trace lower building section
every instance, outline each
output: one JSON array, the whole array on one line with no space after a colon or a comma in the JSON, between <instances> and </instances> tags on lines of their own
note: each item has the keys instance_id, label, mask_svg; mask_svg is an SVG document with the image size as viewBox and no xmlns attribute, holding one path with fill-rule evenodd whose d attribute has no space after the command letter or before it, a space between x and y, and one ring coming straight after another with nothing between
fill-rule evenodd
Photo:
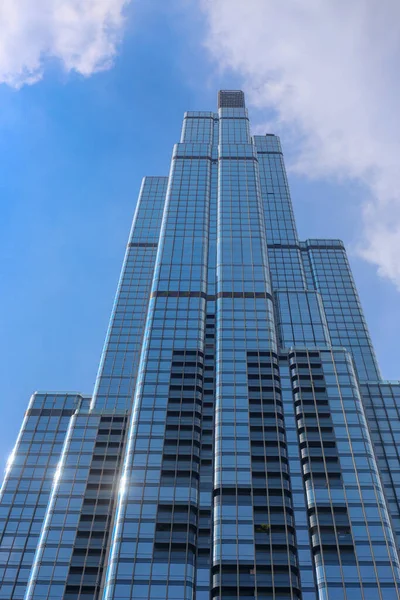
<instances>
[{"instance_id":1,"label":"lower building section","mask_svg":"<svg viewBox=\"0 0 400 600\"><path fill-rule=\"evenodd\" d=\"M300 583L291 488L278 358L274 352L247 351L248 405L242 415L240 428L249 433L248 441L238 442L236 432L232 429L222 427L222 437L225 448L229 448L229 442L235 451L229 454L216 457L223 466L229 456L232 466L245 464L250 457L250 477L247 483L224 478L224 467L214 489L214 516L213 581L212 598L300 598Z\"/></svg>"},{"instance_id":2,"label":"lower building section","mask_svg":"<svg viewBox=\"0 0 400 600\"><path fill-rule=\"evenodd\" d=\"M120 482L120 467L124 449L127 415L123 414L89 411L90 398L75 394L37 394L32 397L13 453L10 458L6 477L2 488L1 517L2 538L1 547L1 578L0 599L63 599L96 600L102 596L102 587L109 548L109 538L114 518L116 493Z\"/></svg>"},{"instance_id":3,"label":"lower building section","mask_svg":"<svg viewBox=\"0 0 400 600\"><path fill-rule=\"evenodd\" d=\"M32 396L13 452L9 458L4 481L1 490L0 525L1 544L0 549L0 598L7 600L23 600L30 579L36 553L42 542L42 534L48 515L48 507L59 472L58 468L72 417L77 410L89 405L90 398L75 394L36 393ZM70 560L70 553L66 543L70 527L66 527L62 545L58 557L68 565ZM46 574L46 582L50 583L53 579L52 574ZM62 575L65 584L65 571Z\"/></svg>"},{"instance_id":4,"label":"lower building section","mask_svg":"<svg viewBox=\"0 0 400 600\"><path fill-rule=\"evenodd\" d=\"M165 419L153 433L161 480L140 477L148 455L138 447L134 459L136 483L122 521L119 512L120 499L126 492L126 482L122 477L122 467L128 447L128 413L90 409L90 398L76 394L35 394L31 400L3 485L1 513L1 599L6 600L100 600L104 598L148 600L198 600L246 598L256 600L395 600L400 597L400 580L397 544L399 516L396 474L399 419L396 403L398 384L358 384L350 354L346 350L294 347L280 354L259 350L246 352L247 403L242 403L230 426L226 413L224 425L214 424L215 402L215 347L214 314L206 315L208 338L204 350L177 350L172 352ZM120 534L115 536L115 523L119 522Z\"/></svg>"},{"instance_id":5,"label":"lower building section","mask_svg":"<svg viewBox=\"0 0 400 600\"><path fill-rule=\"evenodd\" d=\"M362 396L378 466L386 497L394 533L398 548L400 548L400 381L393 382L375 381L377 382L361 383Z\"/></svg>"},{"instance_id":6,"label":"lower building section","mask_svg":"<svg viewBox=\"0 0 400 600\"><path fill-rule=\"evenodd\" d=\"M354 598L391 600L399 597L399 565L397 551L386 500L384 496L370 432L367 424L364 405L350 355L343 349L320 351L296 349L289 353L289 371L298 438L298 451L302 467L303 488L306 502L309 535L318 595L318 599Z\"/></svg>"},{"instance_id":7,"label":"lower building section","mask_svg":"<svg viewBox=\"0 0 400 600\"><path fill-rule=\"evenodd\" d=\"M120 476L120 470L126 431L127 417L119 415L100 416L100 421L96 438L81 510L77 531L67 578L64 596L65 600L85 599L96 600L101 597L102 585L109 547L109 540L114 516L115 502L115 491L118 487Z\"/></svg>"}]
</instances>

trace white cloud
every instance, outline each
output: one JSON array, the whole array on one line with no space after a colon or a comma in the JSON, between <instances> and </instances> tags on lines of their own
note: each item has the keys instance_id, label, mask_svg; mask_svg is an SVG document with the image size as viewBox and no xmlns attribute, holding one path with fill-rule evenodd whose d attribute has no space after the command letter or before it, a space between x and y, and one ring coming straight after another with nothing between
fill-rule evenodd
<instances>
[{"instance_id":1,"label":"white cloud","mask_svg":"<svg viewBox=\"0 0 400 600\"><path fill-rule=\"evenodd\" d=\"M0 82L18 88L25 84L35 83L42 78L46 59L58 59L66 71L75 71L86 76L98 71L109 68L115 55L123 23L123 9L131 0L0 0Z\"/></svg>"},{"instance_id":2,"label":"white cloud","mask_svg":"<svg viewBox=\"0 0 400 600\"><path fill-rule=\"evenodd\" d=\"M249 101L256 106L275 109L280 125L293 133L299 158L295 166L298 171L313 177L332 176L355 179L365 186L367 199L363 211L363 237L359 251L369 261L376 264L380 274L389 278L400 288L400 79L399 75L400 53L400 3L396 0L351 0L245 0L201 0L208 22L208 46L220 67L234 70L242 76Z\"/></svg>"}]
</instances>

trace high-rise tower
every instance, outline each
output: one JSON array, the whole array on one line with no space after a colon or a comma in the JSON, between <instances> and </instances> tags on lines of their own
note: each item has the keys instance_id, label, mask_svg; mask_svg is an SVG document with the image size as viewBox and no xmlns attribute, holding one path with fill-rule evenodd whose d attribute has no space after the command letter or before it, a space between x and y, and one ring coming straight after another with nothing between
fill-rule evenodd
<instances>
[{"instance_id":1,"label":"high-rise tower","mask_svg":"<svg viewBox=\"0 0 400 600\"><path fill-rule=\"evenodd\" d=\"M251 137L242 91L220 91L218 112L186 112L180 142L174 146L169 177L146 177L142 185L93 395L37 393L32 396L3 484L1 511L1 600L198 600L246 598L256 600L394 600L399 598L400 482L400 382L384 382L381 377L343 245L339 240L298 240L279 138L273 135Z\"/></svg>"}]
</instances>

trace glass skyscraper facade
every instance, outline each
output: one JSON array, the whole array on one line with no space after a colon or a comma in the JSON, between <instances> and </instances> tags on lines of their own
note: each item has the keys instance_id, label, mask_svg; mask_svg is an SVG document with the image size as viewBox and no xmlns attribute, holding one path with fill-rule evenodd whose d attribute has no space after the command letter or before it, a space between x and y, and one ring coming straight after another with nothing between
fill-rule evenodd
<instances>
[{"instance_id":1,"label":"glass skyscraper facade","mask_svg":"<svg viewBox=\"0 0 400 600\"><path fill-rule=\"evenodd\" d=\"M298 239L279 138L274 135L252 136L242 91L220 91L217 112L186 112L180 142L174 146L169 177L145 177L141 189L94 391L90 397L75 393L35 393L30 401L1 490L0 600L235 600L395 600L400 598L400 383L382 380L343 244L340 240Z\"/></svg>"}]
</instances>

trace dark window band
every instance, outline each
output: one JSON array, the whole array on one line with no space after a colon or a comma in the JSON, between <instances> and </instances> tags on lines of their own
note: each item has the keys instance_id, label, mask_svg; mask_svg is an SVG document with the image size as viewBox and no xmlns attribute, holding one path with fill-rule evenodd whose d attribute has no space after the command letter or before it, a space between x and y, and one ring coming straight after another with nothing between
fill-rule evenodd
<instances>
[{"instance_id":1,"label":"dark window band","mask_svg":"<svg viewBox=\"0 0 400 600\"><path fill-rule=\"evenodd\" d=\"M220 292L215 295L207 295L206 293L199 291L167 291L156 291L151 294L151 298L162 297L181 297L202 298L208 301L214 301L221 298L263 298L273 300L272 295L266 292L252 292L248 291L236 292Z\"/></svg>"},{"instance_id":2,"label":"dark window band","mask_svg":"<svg viewBox=\"0 0 400 600\"><path fill-rule=\"evenodd\" d=\"M26 416L72 416L76 411L76 409L41 409L33 408L26 411Z\"/></svg>"},{"instance_id":3,"label":"dark window band","mask_svg":"<svg viewBox=\"0 0 400 600\"><path fill-rule=\"evenodd\" d=\"M184 117L185 121L187 119L196 119L213 120L218 121L219 119L219 117L210 115L211 116L199 116L189 115L185 115Z\"/></svg>"},{"instance_id":4,"label":"dark window band","mask_svg":"<svg viewBox=\"0 0 400 600\"><path fill-rule=\"evenodd\" d=\"M186 155L178 154L173 156L172 160L183 159L203 159L211 161L215 161L210 156L192 155ZM254 161L258 161L257 156L223 156L218 158L218 160L231 160L235 161L239 160Z\"/></svg>"},{"instance_id":5,"label":"dark window band","mask_svg":"<svg viewBox=\"0 0 400 600\"><path fill-rule=\"evenodd\" d=\"M147 247L156 248L158 245L158 243L154 242L133 242L128 244L128 247Z\"/></svg>"},{"instance_id":6,"label":"dark window band","mask_svg":"<svg viewBox=\"0 0 400 600\"><path fill-rule=\"evenodd\" d=\"M202 159L211 161L213 159L209 156L205 155L192 155L178 154L174 156L173 155L172 160L183 159L197 159L195 160Z\"/></svg>"},{"instance_id":7,"label":"dark window band","mask_svg":"<svg viewBox=\"0 0 400 600\"><path fill-rule=\"evenodd\" d=\"M275 151L261 150L257 150L257 154L278 154L283 156L283 152L274 150Z\"/></svg>"},{"instance_id":8,"label":"dark window band","mask_svg":"<svg viewBox=\"0 0 400 600\"><path fill-rule=\"evenodd\" d=\"M270 249L296 249L302 251L306 251L312 249L345 249L339 244L332 245L330 244L312 244L302 245L294 243L292 244L270 243L267 243L267 247ZM306 242L301 242L301 244L306 244Z\"/></svg>"}]
</instances>

